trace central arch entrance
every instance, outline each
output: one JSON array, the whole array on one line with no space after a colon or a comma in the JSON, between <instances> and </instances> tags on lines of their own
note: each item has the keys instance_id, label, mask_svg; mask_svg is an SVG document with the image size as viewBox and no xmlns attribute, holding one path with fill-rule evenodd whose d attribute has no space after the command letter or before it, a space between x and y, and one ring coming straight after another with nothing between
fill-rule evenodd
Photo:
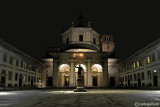
<instances>
[{"instance_id":1,"label":"central arch entrance","mask_svg":"<svg viewBox=\"0 0 160 107\"><path fill-rule=\"evenodd\" d=\"M92 86L95 87L102 87L103 85L103 77L102 66L99 64L95 64L91 67L92 79Z\"/></svg>"},{"instance_id":2,"label":"central arch entrance","mask_svg":"<svg viewBox=\"0 0 160 107\"><path fill-rule=\"evenodd\" d=\"M69 79L70 75L70 66L67 64L62 64L59 66L58 73L58 86L61 87L69 87L69 81L70 77Z\"/></svg>"}]
</instances>

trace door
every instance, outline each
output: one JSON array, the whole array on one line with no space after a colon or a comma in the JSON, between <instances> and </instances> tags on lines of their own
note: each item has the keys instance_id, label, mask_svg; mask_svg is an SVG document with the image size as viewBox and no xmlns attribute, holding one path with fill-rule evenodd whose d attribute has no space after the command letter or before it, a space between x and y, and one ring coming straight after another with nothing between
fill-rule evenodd
<instances>
[{"instance_id":1,"label":"door","mask_svg":"<svg viewBox=\"0 0 160 107\"><path fill-rule=\"evenodd\" d=\"M33 87L33 77L31 80L31 87Z\"/></svg>"},{"instance_id":2,"label":"door","mask_svg":"<svg viewBox=\"0 0 160 107\"><path fill-rule=\"evenodd\" d=\"M153 78L153 82L154 86L158 86L158 83L157 76L154 76Z\"/></svg>"},{"instance_id":3,"label":"door","mask_svg":"<svg viewBox=\"0 0 160 107\"><path fill-rule=\"evenodd\" d=\"M23 79L22 74L20 74L19 79L19 87L22 87L22 77Z\"/></svg>"},{"instance_id":4,"label":"door","mask_svg":"<svg viewBox=\"0 0 160 107\"><path fill-rule=\"evenodd\" d=\"M93 77L93 86L97 86L97 77Z\"/></svg>"},{"instance_id":5,"label":"door","mask_svg":"<svg viewBox=\"0 0 160 107\"><path fill-rule=\"evenodd\" d=\"M130 80L128 80L128 86L130 86Z\"/></svg>"},{"instance_id":6,"label":"door","mask_svg":"<svg viewBox=\"0 0 160 107\"><path fill-rule=\"evenodd\" d=\"M48 77L47 84L47 86L52 86L52 77Z\"/></svg>"},{"instance_id":7,"label":"door","mask_svg":"<svg viewBox=\"0 0 160 107\"><path fill-rule=\"evenodd\" d=\"M110 86L115 86L115 79L112 75L112 77L110 77Z\"/></svg>"},{"instance_id":8,"label":"door","mask_svg":"<svg viewBox=\"0 0 160 107\"><path fill-rule=\"evenodd\" d=\"M5 81L6 77L2 76L1 77L1 83L3 84L1 84L3 88L5 86L6 80Z\"/></svg>"},{"instance_id":9,"label":"door","mask_svg":"<svg viewBox=\"0 0 160 107\"><path fill-rule=\"evenodd\" d=\"M65 77L65 86L69 86L69 77Z\"/></svg>"},{"instance_id":10,"label":"door","mask_svg":"<svg viewBox=\"0 0 160 107\"><path fill-rule=\"evenodd\" d=\"M141 78L138 78L138 86L141 86Z\"/></svg>"}]
</instances>

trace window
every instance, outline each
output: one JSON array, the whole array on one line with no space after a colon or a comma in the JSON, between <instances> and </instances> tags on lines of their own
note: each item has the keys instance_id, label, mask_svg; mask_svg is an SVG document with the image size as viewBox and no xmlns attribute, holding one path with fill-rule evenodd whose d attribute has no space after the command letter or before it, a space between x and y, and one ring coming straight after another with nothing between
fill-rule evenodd
<instances>
[{"instance_id":1,"label":"window","mask_svg":"<svg viewBox=\"0 0 160 107\"><path fill-rule=\"evenodd\" d=\"M1 73L4 74L6 74L6 70L2 69Z\"/></svg>"},{"instance_id":2,"label":"window","mask_svg":"<svg viewBox=\"0 0 160 107\"><path fill-rule=\"evenodd\" d=\"M147 64L151 63L150 62L150 57L147 57Z\"/></svg>"},{"instance_id":3,"label":"window","mask_svg":"<svg viewBox=\"0 0 160 107\"><path fill-rule=\"evenodd\" d=\"M9 72L8 75L8 80L12 80L12 72Z\"/></svg>"},{"instance_id":4,"label":"window","mask_svg":"<svg viewBox=\"0 0 160 107\"><path fill-rule=\"evenodd\" d=\"M10 56L9 63L10 64L12 65L13 63L13 58L14 57Z\"/></svg>"},{"instance_id":5,"label":"window","mask_svg":"<svg viewBox=\"0 0 160 107\"><path fill-rule=\"evenodd\" d=\"M69 38L67 38L66 43L69 44Z\"/></svg>"},{"instance_id":6,"label":"window","mask_svg":"<svg viewBox=\"0 0 160 107\"><path fill-rule=\"evenodd\" d=\"M83 41L83 35L79 35L79 41Z\"/></svg>"},{"instance_id":7,"label":"window","mask_svg":"<svg viewBox=\"0 0 160 107\"><path fill-rule=\"evenodd\" d=\"M25 83L26 79L26 75L23 76L23 80Z\"/></svg>"},{"instance_id":8,"label":"window","mask_svg":"<svg viewBox=\"0 0 160 107\"><path fill-rule=\"evenodd\" d=\"M3 54L3 62L7 62L7 54Z\"/></svg>"},{"instance_id":9,"label":"window","mask_svg":"<svg viewBox=\"0 0 160 107\"><path fill-rule=\"evenodd\" d=\"M16 64L17 68L19 65L19 61L20 60L16 59Z\"/></svg>"},{"instance_id":10,"label":"window","mask_svg":"<svg viewBox=\"0 0 160 107\"><path fill-rule=\"evenodd\" d=\"M142 58L139 62L139 66L143 66L144 64L144 60Z\"/></svg>"},{"instance_id":11,"label":"window","mask_svg":"<svg viewBox=\"0 0 160 107\"><path fill-rule=\"evenodd\" d=\"M24 63L24 69L26 69L27 65L28 64Z\"/></svg>"},{"instance_id":12,"label":"window","mask_svg":"<svg viewBox=\"0 0 160 107\"><path fill-rule=\"evenodd\" d=\"M144 72L141 73L142 77L142 80L144 80Z\"/></svg>"},{"instance_id":13,"label":"window","mask_svg":"<svg viewBox=\"0 0 160 107\"><path fill-rule=\"evenodd\" d=\"M152 62L156 61L155 60L155 54L152 54Z\"/></svg>"},{"instance_id":14,"label":"window","mask_svg":"<svg viewBox=\"0 0 160 107\"><path fill-rule=\"evenodd\" d=\"M134 74L134 81L137 81L136 74Z\"/></svg>"},{"instance_id":15,"label":"window","mask_svg":"<svg viewBox=\"0 0 160 107\"><path fill-rule=\"evenodd\" d=\"M127 76L125 76L125 82L127 82Z\"/></svg>"},{"instance_id":16,"label":"window","mask_svg":"<svg viewBox=\"0 0 160 107\"><path fill-rule=\"evenodd\" d=\"M15 81L18 81L18 73L15 73Z\"/></svg>"},{"instance_id":17,"label":"window","mask_svg":"<svg viewBox=\"0 0 160 107\"><path fill-rule=\"evenodd\" d=\"M28 76L28 82L30 82L30 76Z\"/></svg>"},{"instance_id":18,"label":"window","mask_svg":"<svg viewBox=\"0 0 160 107\"><path fill-rule=\"evenodd\" d=\"M96 44L96 40L97 39L93 38L93 44Z\"/></svg>"},{"instance_id":19,"label":"window","mask_svg":"<svg viewBox=\"0 0 160 107\"><path fill-rule=\"evenodd\" d=\"M21 59L20 65L22 69L23 67L23 61Z\"/></svg>"},{"instance_id":20,"label":"window","mask_svg":"<svg viewBox=\"0 0 160 107\"><path fill-rule=\"evenodd\" d=\"M148 80L151 80L151 73L152 72L148 71Z\"/></svg>"},{"instance_id":21,"label":"window","mask_svg":"<svg viewBox=\"0 0 160 107\"><path fill-rule=\"evenodd\" d=\"M130 81L132 81L132 75L130 75Z\"/></svg>"},{"instance_id":22,"label":"window","mask_svg":"<svg viewBox=\"0 0 160 107\"><path fill-rule=\"evenodd\" d=\"M136 63L134 63L134 68L136 68Z\"/></svg>"},{"instance_id":23,"label":"window","mask_svg":"<svg viewBox=\"0 0 160 107\"><path fill-rule=\"evenodd\" d=\"M106 37L105 39L108 43L110 41L110 37Z\"/></svg>"},{"instance_id":24,"label":"window","mask_svg":"<svg viewBox=\"0 0 160 107\"><path fill-rule=\"evenodd\" d=\"M139 67L139 61L137 61L137 67Z\"/></svg>"},{"instance_id":25,"label":"window","mask_svg":"<svg viewBox=\"0 0 160 107\"><path fill-rule=\"evenodd\" d=\"M30 64L29 66L29 70L32 70L32 66Z\"/></svg>"}]
</instances>

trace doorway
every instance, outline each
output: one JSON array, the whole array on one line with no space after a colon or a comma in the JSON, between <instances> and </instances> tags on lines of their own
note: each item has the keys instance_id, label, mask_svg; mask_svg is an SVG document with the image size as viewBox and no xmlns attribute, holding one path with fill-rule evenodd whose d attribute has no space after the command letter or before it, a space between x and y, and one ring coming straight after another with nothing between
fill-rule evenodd
<instances>
[{"instance_id":1,"label":"doorway","mask_svg":"<svg viewBox=\"0 0 160 107\"><path fill-rule=\"evenodd\" d=\"M130 80L128 80L128 86L130 86Z\"/></svg>"},{"instance_id":2,"label":"doorway","mask_svg":"<svg viewBox=\"0 0 160 107\"><path fill-rule=\"evenodd\" d=\"M158 86L158 80L157 76L154 76L153 79L153 84L154 86Z\"/></svg>"},{"instance_id":3,"label":"doorway","mask_svg":"<svg viewBox=\"0 0 160 107\"><path fill-rule=\"evenodd\" d=\"M65 78L65 86L69 86L69 76L68 76L66 77Z\"/></svg>"},{"instance_id":4,"label":"doorway","mask_svg":"<svg viewBox=\"0 0 160 107\"><path fill-rule=\"evenodd\" d=\"M22 87L22 74L20 74L19 79L19 87Z\"/></svg>"},{"instance_id":5,"label":"doorway","mask_svg":"<svg viewBox=\"0 0 160 107\"><path fill-rule=\"evenodd\" d=\"M112 77L110 77L110 86L115 86L115 79L112 75Z\"/></svg>"},{"instance_id":6,"label":"doorway","mask_svg":"<svg viewBox=\"0 0 160 107\"><path fill-rule=\"evenodd\" d=\"M48 77L47 84L47 86L52 86L52 77Z\"/></svg>"},{"instance_id":7,"label":"doorway","mask_svg":"<svg viewBox=\"0 0 160 107\"><path fill-rule=\"evenodd\" d=\"M93 77L93 86L97 86L97 77Z\"/></svg>"},{"instance_id":8,"label":"doorway","mask_svg":"<svg viewBox=\"0 0 160 107\"><path fill-rule=\"evenodd\" d=\"M33 87L33 76L31 79L31 87Z\"/></svg>"},{"instance_id":9,"label":"doorway","mask_svg":"<svg viewBox=\"0 0 160 107\"><path fill-rule=\"evenodd\" d=\"M4 87L6 82L6 77L2 76L1 75L1 79L2 87Z\"/></svg>"},{"instance_id":10,"label":"doorway","mask_svg":"<svg viewBox=\"0 0 160 107\"><path fill-rule=\"evenodd\" d=\"M138 86L141 86L141 78L138 78Z\"/></svg>"}]
</instances>

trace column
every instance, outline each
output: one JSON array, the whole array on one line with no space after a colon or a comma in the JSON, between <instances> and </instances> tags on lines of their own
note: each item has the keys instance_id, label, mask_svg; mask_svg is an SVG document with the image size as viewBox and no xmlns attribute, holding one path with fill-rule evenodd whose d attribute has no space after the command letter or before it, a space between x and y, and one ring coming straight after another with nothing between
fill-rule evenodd
<instances>
[{"instance_id":1,"label":"column","mask_svg":"<svg viewBox=\"0 0 160 107\"><path fill-rule=\"evenodd\" d=\"M38 82L37 79L37 69L35 72L35 83L36 85L35 84L36 88L38 83L36 82Z\"/></svg>"},{"instance_id":2,"label":"column","mask_svg":"<svg viewBox=\"0 0 160 107\"><path fill-rule=\"evenodd\" d=\"M107 61L104 61L103 72L103 85L104 87L108 87L108 70Z\"/></svg>"},{"instance_id":3,"label":"column","mask_svg":"<svg viewBox=\"0 0 160 107\"><path fill-rule=\"evenodd\" d=\"M12 76L12 87L14 87L15 81L15 73L16 61L17 60L13 59L13 63Z\"/></svg>"},{"instance_id":4,"label":"column","mask_svg":"<svg viewBox=\"0 0 160 107\"><path fill-rule=\"evenodd\" d=\"M28 87L28 70L27 68L26 75L26 87ZM31 80L31 79L30 78L30 80Z\"/></svg>"},{"instance_id":5,"label":"column","mask_svg":"<svg viewBox=\"0 0 160 107\"><path fill-rule=\"evenodd\" d=\"M145 86L148 86L148 73L146 72L148 72L146 68L147 63L145 62L147 62L145 57L144 60L144 78Z\"/></svg>"},{"instance_id":6,"label":"column","mask_svg":"<svg viewBox=\"0 0 160 107\"><path fill-rule=\"evenodd\" d=\"M57 87L58 83L58 72L57 65L57 61L54 61L53 68L53 86L56 87Z\"/></svg>"},{"instance_id":7,"label":"column","mask_svg":"<svg viewBox=\"0 0 160 107\"><path fill-rule=\"evenodd\" d=\"M70 87L74 87L75 85L75 75L74 66L74 62L71 62L70 77Z\"/></svg>"},{"instance_id":8,"label":"column","mask_svg":"<svg viewBox=\"0 0 160 107\"><path fill-rule=\"evenodd\" d=\"M46 81L47 83L46 78L46 72L47 72L45 68L45 66L43 66L42 70L43 68L42 73L42 86L45 87L46 87Z\"/></svg>"},{"instance_id":9,"label":"column","mask_svg":"<svg viewBox=\"0 0 160 107\"><path fill-rule=\"evenodd\" d=\"M87 81L87 87L92 87L92 83L91 74L91 65L89 60L87 68L87 77L86 75L87 79L86 78Z\"/></svg>"}]
</instances>

